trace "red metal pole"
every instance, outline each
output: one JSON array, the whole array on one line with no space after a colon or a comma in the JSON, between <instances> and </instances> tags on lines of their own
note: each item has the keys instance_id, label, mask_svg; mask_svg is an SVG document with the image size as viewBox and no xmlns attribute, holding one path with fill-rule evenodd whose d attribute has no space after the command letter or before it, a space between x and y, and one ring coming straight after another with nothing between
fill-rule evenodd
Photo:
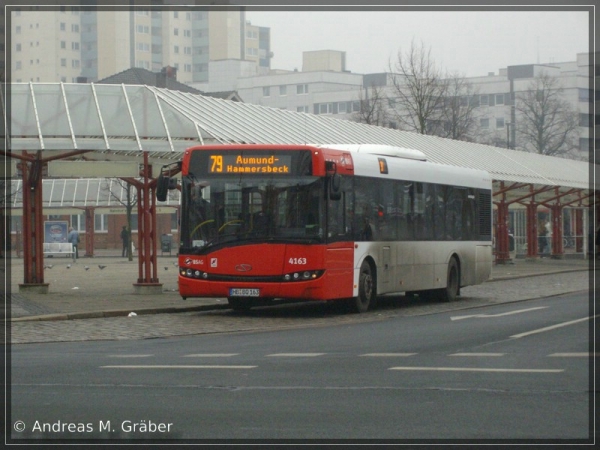
<instances>
[{"instance_id":1,"label":"red metal pole","mask_svg":"<svg viewBox=\"0 0 600 450\"><path fill-rule=\"evenodd\" d=\"M533 200L526 206L527 210L527 252L526 259L539 259L538 252L537 225L537 205Z\"/></svg>"},{"instance_id":2,"label":"red metal pole","mask_svg":"<svg viewBox=\"0 0 600 450\"><path fill-rule=\"evenodd\" d=\"M562 218L562 214L563 206L559 204L551 205L552 223L552 252L551 257L555 259L562 259L564 256L563 245Z\"/></svg>"},{"instance_id":3,"label":"red metal pole","mask_svg":"<svg viewBox=\"0 0 600 450\"><path fill-rule=\"evenodd\" d=\"M85 257L94 257L94 227L95 229L94 219L95 207L85 207L86 227L86 240L85 245L86 253Z\"/></svg>"},{"instance_id":4,"label":"red metal pole","mask_svg":"<svg viewBox=\"0 0 600 450\"><path fill-rule=\"evenodd\" d=\"M44 282L43 253L43 222L42 199L42 179L41 172L42 168L41 151L38 151L37 157L32 157L23 150L23 160L21 164L22 169L23 189L23 232L24 282L21 286L25 287L32 286L48 286Z\"/></svg>"},{"instance_id":5,"label":"red metal pole","mask_svg":"<svg viewBox=\"0 0 600 450\"><path fill-rule=\"evenodd\" d=\"M496 262L502 264L510 261L510 259L508 229L508 205L503 198L497 205L498 209L498 213L497 218L498 218L497 235L497 245Z\"/></svg>"}]
</instances>

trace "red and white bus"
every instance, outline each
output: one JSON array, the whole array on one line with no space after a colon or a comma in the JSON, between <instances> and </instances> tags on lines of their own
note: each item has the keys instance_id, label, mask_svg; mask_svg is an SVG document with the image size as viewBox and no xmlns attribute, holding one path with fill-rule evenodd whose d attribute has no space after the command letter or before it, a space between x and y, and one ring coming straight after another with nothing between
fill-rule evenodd
<instances>
[{"instance_id":1,"label":"red and white bus","mask_svg":"<svg viewBox=\"0 0 600 450\"><path fill-rule=\"evenodd\" d=\"M432 163L420 151L380 145L343 146L283 145L245 145L198 146L187 149L181 162L182 182L181 226L179 256L179 289L181 297L225 297L234 310L247 310L253 306L280 300L348 300L359 313L375 306L376 296L403 292L450 301L460 294L460 287L484 282L490 275L492 263L492 181L487 172ZM167 186L162 174L159 186Z\"/></svg>"}]
</instances>

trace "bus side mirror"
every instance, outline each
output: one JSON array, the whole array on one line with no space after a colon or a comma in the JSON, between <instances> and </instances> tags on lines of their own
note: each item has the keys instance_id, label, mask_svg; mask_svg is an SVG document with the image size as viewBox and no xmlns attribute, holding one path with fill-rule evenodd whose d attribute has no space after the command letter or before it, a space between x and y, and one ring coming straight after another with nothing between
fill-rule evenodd
<instances>
[{"instance_id":1,"label":"bus side mirror","mask_svg":"<svg viewBox=\"0 0 600 450\"><path fill-rule=\"evenodd\" d=\"M161 171L157 180L156 195L157 200L162 202L166 201L167 195L169 189L170 181L170 177L164 176Z\"/></svg>"},{"instance_id":2,"label":"bus side mirror","mask_svg":"<svg viewBox=\"0 0 600 450\"><path fill-rule=\"evenodd\" d=\"M332 200L340 200L342 196L341 189L341 176L337 173L336 173L331 176L330 177L330 181L329 198Z\"/></svg>"}]
</instances>

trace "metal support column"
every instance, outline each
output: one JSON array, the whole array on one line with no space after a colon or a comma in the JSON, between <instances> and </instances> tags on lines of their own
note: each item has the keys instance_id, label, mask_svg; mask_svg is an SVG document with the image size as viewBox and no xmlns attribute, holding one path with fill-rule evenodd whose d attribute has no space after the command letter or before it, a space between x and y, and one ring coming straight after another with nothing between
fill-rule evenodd
<instances>
[{"instance_id":1,"label":"metal support column","mask_svg":"<svg viewBox=\"0 0 600 450\"><path fill-rule=\"evenodd\" d=\"M156 198L155 200L156 180L152 179L151 166L148 162L148 153L144 152L142 175L142 180L127 180L136 187L138 198L138 265L139 275L137 283L134 283L134 291L137 293L162 293L162 285L159 281L157 273L157 260L156 219Z\"/></svg>"},{"instance_id":2,"label":"metal support column","mask_svg":"<svg viewBox=\"0 0 600 450\"><path fill-rule=\"evenodd\" d=\"M43 252L43 223L42 200L42 167L41 150L34 157L23 150L21 163L23 182L23 219L23 238L24 280L19 286L19 290L28 290L46 294L48 290L48 283L44 283Z\"/></svg>"},{"instance_id":3,"label":"metal support column","mask_svg":"<svg viewBox=\"0 0 600 450\"><path fill-rule=\"evenodd\" d=\"M563 231L562 216L563 206L558 202L550 207L551 211L552 241L551 258L556 259L564 259L563 238Z\"/></svg>"},{"instance_id":4,"label":"metal support column","mask_svg":"<svg viewBox=\"0 0 600 450\"><path fill-rule=\"evenodd\" d=\"M508 223L509 217L509 205L506 203L503 194L503 199L497 203L497 216L498 224L497 222L496 247L496 264L505 264L511 262L509 247Z\"/></svg>"},{"instance_id":5,"label":"metal support column","mask_svg":"<svg viewBox=\"0 0 600 450\"><path fill-rule=\"evenodd\" d=\"M90 206L85 208L85 219L86 237L85 245L86 257L94 257L94 240L95 218L95 208Z\"/></svg>"},{"instance_id":6,"label":"metal support column","mask_svg":"<svg viewBox=\"0 0 600 450\"><path fill-rule=\"evenodd\" d=\"M526 258L527 260L536 261L539 259L538 251L537 226L537 205L533 200L526 206L527 214L527 249Z\"/></svg>"}]
</instances>

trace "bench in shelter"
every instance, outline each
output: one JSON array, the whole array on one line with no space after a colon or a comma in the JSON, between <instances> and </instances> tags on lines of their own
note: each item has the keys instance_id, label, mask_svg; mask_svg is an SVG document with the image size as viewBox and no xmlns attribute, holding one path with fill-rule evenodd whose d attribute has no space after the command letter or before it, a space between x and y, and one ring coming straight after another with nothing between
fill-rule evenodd
<instances>
[{"instance_id":1,"label":"bench in shelter","mask_svg":"<svg viewBox=\"0 0 600 450\"><path fill-rule=\"evenodd\" d=\"M62 243L55 242L51 243L43 243L43 251L44 255L51 256L56 255L74 256L74 251L72 243Z\"/></svg>"}]
</instances>

